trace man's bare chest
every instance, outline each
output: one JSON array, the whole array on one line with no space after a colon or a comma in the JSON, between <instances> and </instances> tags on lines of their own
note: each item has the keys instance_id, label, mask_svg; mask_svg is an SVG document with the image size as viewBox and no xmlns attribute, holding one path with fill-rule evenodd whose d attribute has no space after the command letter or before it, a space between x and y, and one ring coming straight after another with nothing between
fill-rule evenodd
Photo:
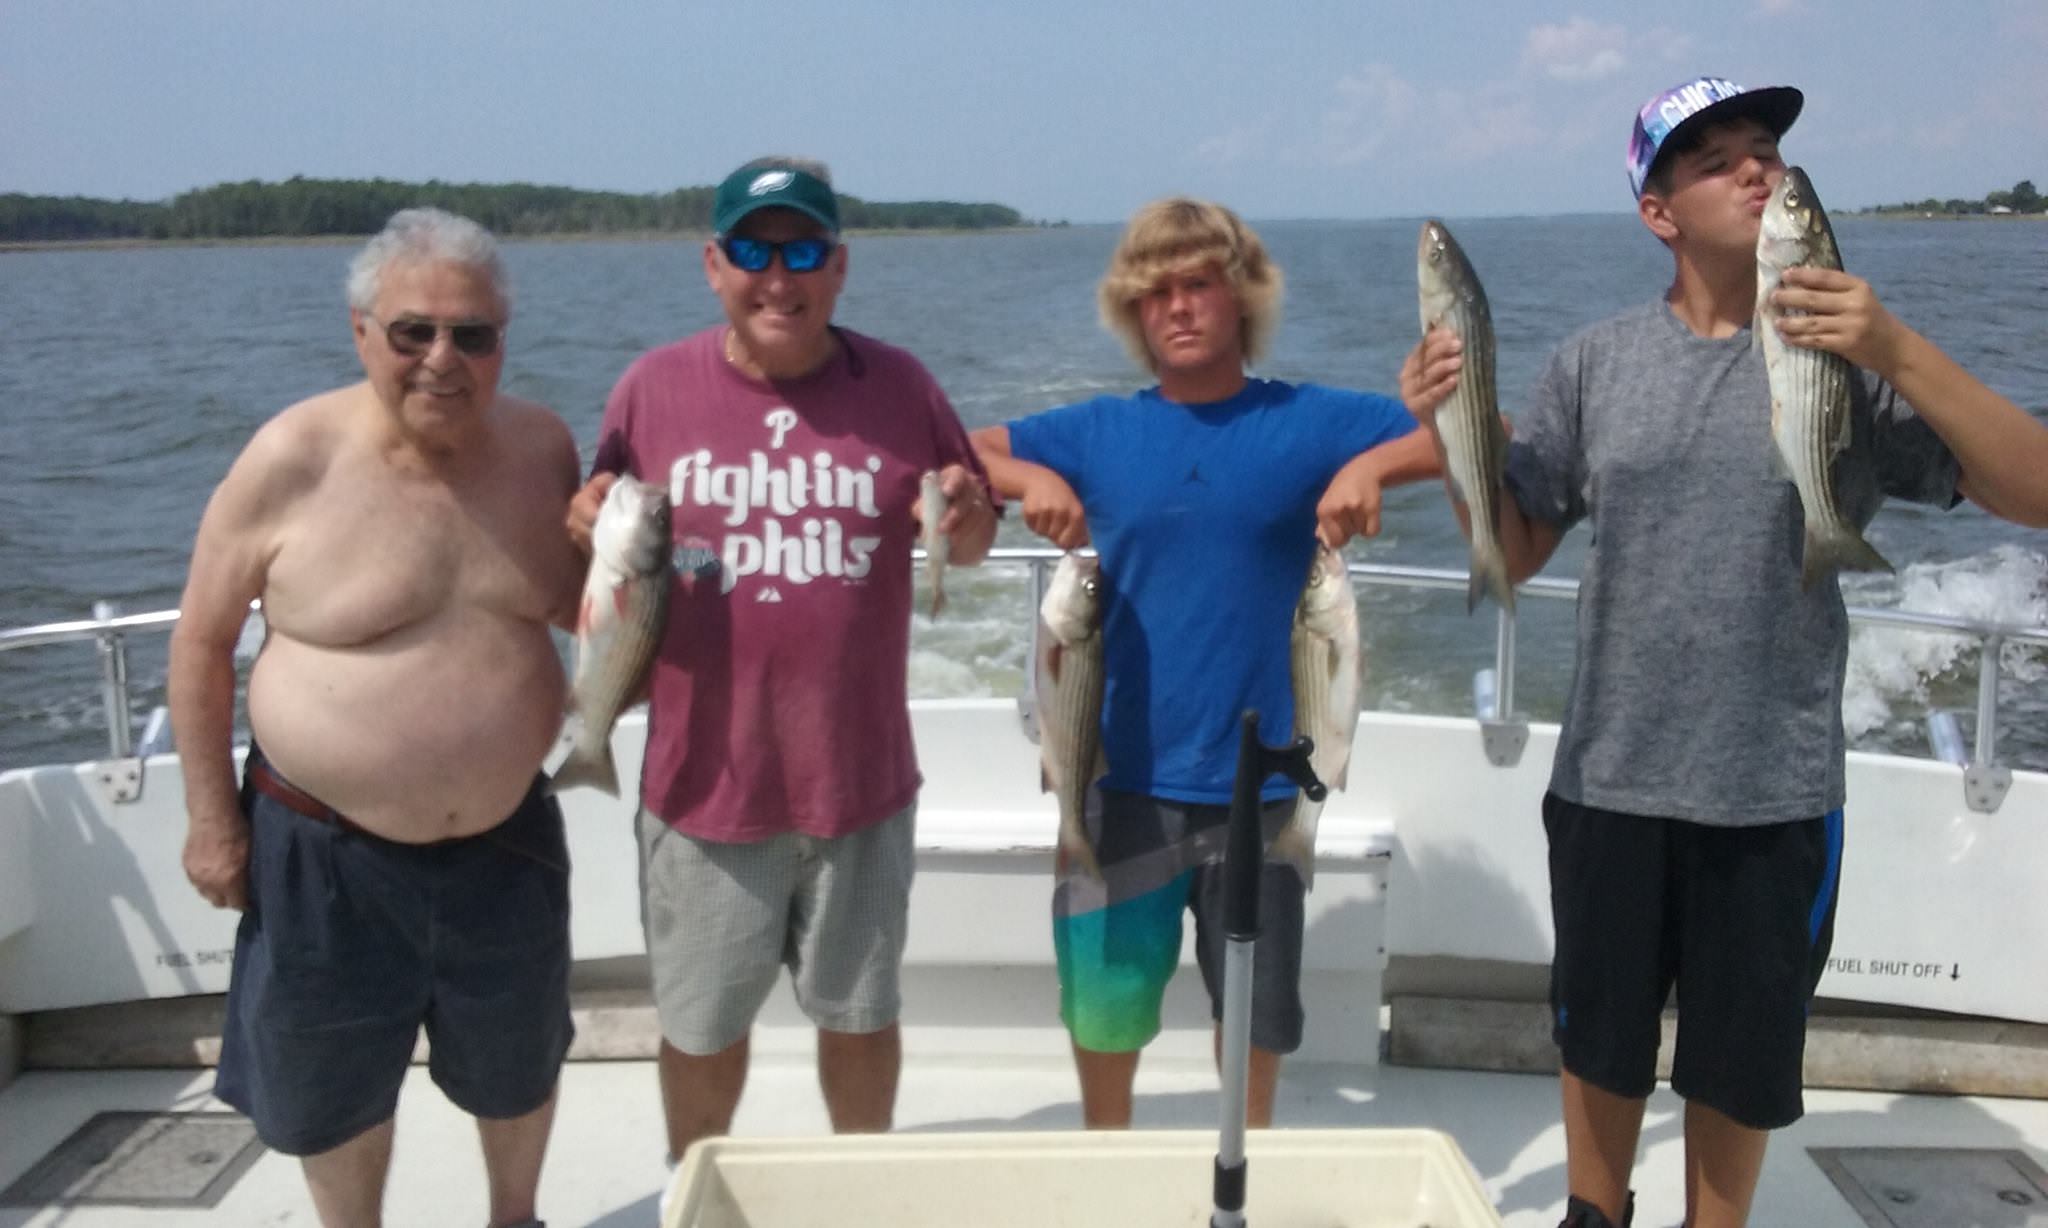
<instances>
[{"instance_id":1,"label":"man's bare chest","mask_svg":"<svg viewBox=\"0 0 2048 1228\"><path fill-rule=\"evenodd\" d=\"M476 615L542 621L548 617L559 565L560 520L541 515L541 498L527 508L509 500L478 506L449 497L393 491L382 498L347 497L309 503L286 525L271 566L264 600L272 622L298 639L337 647L367 645L392 637L431 632L437 624L461 623Z\"/></svg>"}]
</instances>

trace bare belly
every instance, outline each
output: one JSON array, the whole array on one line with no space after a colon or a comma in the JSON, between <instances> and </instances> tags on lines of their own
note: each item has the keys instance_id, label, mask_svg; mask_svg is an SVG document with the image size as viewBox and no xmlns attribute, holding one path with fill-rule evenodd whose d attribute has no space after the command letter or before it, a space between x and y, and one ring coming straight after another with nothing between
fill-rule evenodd
<instances>
[{"instance_id":1,"label":"bare belly","mask_svg":"<svg viewBox=\"0 0 2048 1228\"><path fill-rule=\"evenodd\" d=\"M250 675L248 702L252 731L267 760L292 783L378 835L397 841L421 843L484 832L507 818L528 790L561 725L566 686L559 658L544 626L473 609L439 616L364 645L339 648L309 645L274 628Z\"/></svg>"}]
</instances>

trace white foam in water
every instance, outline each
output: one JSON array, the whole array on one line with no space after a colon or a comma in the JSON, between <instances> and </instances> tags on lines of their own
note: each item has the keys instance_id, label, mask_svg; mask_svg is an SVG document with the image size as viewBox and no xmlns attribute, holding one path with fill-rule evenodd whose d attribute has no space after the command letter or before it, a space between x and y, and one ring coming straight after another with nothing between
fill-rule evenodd
<instances>
[{"instance_id":1,"label":"white foam in water","mask_svg":"<svg viewBox=\"0 0 2048 1228\"><path fill-rule=\"evenodd\" d=\"M990 685L979 676L971 664L956 660L939 651L928 649L913 649L909 655L908 692L912 697L983 697L993 694Z\"/></svg>"},{"instance_id":2,"label":"white foam in water","mask_svg":"<svg viewBox=\"0 0 2048 1228\"><path fill-rule=\"evenodd\" d=\"M2041 625L2048 591L2048 557L2009 544L1954 562L1909 564L1894 581L1880 581L1885 589L1896 587L1897 601L1885 601L1856 584L1844 593L1851 604L1885 605L1909 611L1964 617L2023 626ZM1844 725L1852 741L1902 715L1915 720L1928 701L1929 683L1967 665L1974 683L1975 641L1968 637L1895 628L1859 627L1852 634L1844 691ZM2004 681L2036 685L2048 676L2048 653L2034 645L2006 644L2001 653ZM1895 714L1895 705L1909 702L1910 713Z\"/></svg>"}]
</instances>

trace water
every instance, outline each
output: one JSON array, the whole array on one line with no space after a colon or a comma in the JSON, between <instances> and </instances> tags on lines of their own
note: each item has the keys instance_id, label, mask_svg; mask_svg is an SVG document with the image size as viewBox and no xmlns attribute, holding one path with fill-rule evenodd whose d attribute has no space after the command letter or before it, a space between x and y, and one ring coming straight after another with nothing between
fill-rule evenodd
<instances>
[{"instance_id":1,"label":"water","mask_svg":"<svg viewBox=\"0 0 2048 1228\"><path fill-rule=\"evenodd\" d=\"M340 288L350 247L316 245L0 253L0 497L0 627L86 617L97 598L137 611L175 606L204 500L253 430L287 403L360 377ZM1012 234L858 238L839 320L915 351L939 377L970 429L1139 381L1120 348L1095 322L1093 288L1117 235L1107 226ZM609 385L638 352L716 321L696 241L520 243L507 248L517 299L504 387L561 411L589 454ZM2048 227L1846 220L1837 227L1848 264L1875 283L1890 308L2003 393L2048 418ZM1277 223L1261 228L1288 276L1286 316L1263 374L1392 392L1399 363L1417 332L1413 282L1414 221ZM1631 216L1464 221L1454 229L1488 285L1498 337L1501 387L1510 414L1547 353L1571 331L1660 291L1669 259ZM1893 503L1869 534L1901 574L1848 580L1850 601L2034 623L2048 620L2048 536L1992 519L1970 506L1946 513ZM1492 662L1494 618L1464 615L1462 594L1373 590L1364 598L1369 707L1468 715L1473 671ZM1945 637L1860 631L1853 645L1845 717L1856 745L1928 753L1920 717L1928 703L1964 709L1964 736L1973 734L1975 650ZM918 616L911 675L918 695L1011 695L1022 685L1027 594L1019 572L987 568L950 577L951 605L936 626ZM90 645L0 653L0 768L97 756L106 745ZM1357 559L1462 569L1467 555L1439 484L1390 491L1381 538L1351 548ZM1516 706L1554 719L1569 675L1572 613L1564 602L1523 602ZM2048 770L2048 657L2009 646L1999 745L2007 761ZM163 699L164 639L137 635L131 669L140 714ZM1587 534L1569 535L1548 574L1576 577ZM1037 544L1014 520L998 544Z\"/></svg>"}]
</instances>

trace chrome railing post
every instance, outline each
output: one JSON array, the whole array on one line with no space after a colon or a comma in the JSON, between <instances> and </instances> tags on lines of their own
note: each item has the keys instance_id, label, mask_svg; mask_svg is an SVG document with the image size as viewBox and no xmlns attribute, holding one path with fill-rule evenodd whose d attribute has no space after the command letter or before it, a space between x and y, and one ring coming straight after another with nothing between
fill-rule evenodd
<instances>
[{"instance_id":1,"label":"chrome railing post","mask_svg":"<svg viewBox=\"0 0 2048 1228\"><path fill-rule=\"evenodd\" d=\"M119 616L119 609L113 602L99 601L93 607L94 618L103 624L96 635L101 674L103 706L108 728L109 756L118 759L132 755L132 724L125 639L121 632L106 626Z\"/></svg>"},{"instance_id":2,"label":"chrome railing post","mask_svg":"<svg viewBox=\"0 0 2048 1228\"><path fill-rule=\"evenodd\" d=\"M1495 712L1497 719L1511 720L1515 717L1516 622L1513 612L1503 609L1498 612L1496 653L1497 701Z\"/></svg>"},{"instance_id":3,"label":"chrome railing post","mask_svg":"<svg viewBox=\"0 0 2048 1228\"><path fill-rule=\"evenodd\" d=\"M2011 785L2011 769L1995 763L1997 735L1996 730L2000 659L2004 637L1996 633L1987 633L1980 644L1977 724L1974 753L1964 770L1965 800L1971 810L1981 813L1992 813L1998 810Z\"/></svg>"},{"instance_id":4,"label":"chrome railing post","mask_svg":"<svg viewBox=\"0 0 2048 1228\"><path fill-rule=\"evenodd\" d=\"M1996 721L2001 651L2004 638L1994 634L1986 637L1982 643L1979 668L1977 723L1973 764L1988 765L1994 761L1996 750Z\"/></svg>"},{"instance_id":5,"label":"chrome railing post","mask_svg":"<svg viewBox=\"0 0 2048 1228\"><path fill-rule=\"evenodd\" d=\"M1528 739L1528 723L1515 710L1515 668L1516 630L1515 615L1507 609L1500 609L1497 616L1496 657L1492 683L1493 700L1491 713L1480 711L1482 747L1489 762L1497 767L1512 767L1518 764Z\"/></svg>"}]
</instances>

